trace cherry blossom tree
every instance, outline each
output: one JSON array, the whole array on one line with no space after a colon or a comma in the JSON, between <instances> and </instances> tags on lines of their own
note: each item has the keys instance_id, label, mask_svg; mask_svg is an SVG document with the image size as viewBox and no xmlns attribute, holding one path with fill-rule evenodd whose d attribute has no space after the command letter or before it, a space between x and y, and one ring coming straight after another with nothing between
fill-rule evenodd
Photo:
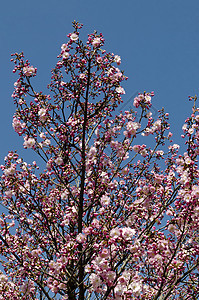
<instances>
[{"instance_id":1,"label":"cherry blossom tree","mask_svg":"<svg viewBox=\"0 0 199 300\"><path fill-rule=\"evenodd\" d=\"M28 164L14 151L9 152L1 169L1 203L4 209L0 219L0 250L1 256L0 291L0 299L16 300L89 299L198 299L199 295L199 245L198 240L199 208L199 196L197 155L199 154L199 110L196 106L196 97L189 99L193 101L192 114L184 121L182 139L187 151L180 154L179 145L173 143L168 121L168 115L162 108L156 117L150 111L153 92L144 92L137 95L133 102L135 110L119 112L119 105L125 92L121 84L126 78L119 68L121 61L120 56L105 52L103 48L104 40L102 34L90 34L85 45L80 39L79 33L82 25L74 21L74 29L63 45L49 85L49 95L36 91L32 84L38 70L25 60L23 53L13 55L14 71L19 74L13 95L16 111L13 120L13 129L24 139L23 148L31 148L38 156L41 167L35 162Z\"/></svg>"}]
</instances>

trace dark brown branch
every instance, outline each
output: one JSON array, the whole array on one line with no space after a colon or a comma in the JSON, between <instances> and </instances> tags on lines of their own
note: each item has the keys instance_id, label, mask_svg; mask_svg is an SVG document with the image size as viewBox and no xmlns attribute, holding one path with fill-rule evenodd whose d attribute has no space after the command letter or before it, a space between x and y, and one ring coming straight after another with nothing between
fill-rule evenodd
<instances>
[{"instance_id":1,"label":"dark brown branch","mask_svg":"<svg viewBox=\"0 0 199 300\"><path fill-rule=\"evenodd\" d=\"M85 182L85 177L86 165L85 167L86 155L85 151L86 145L86 132L88 112L87 113L88 105L89 90L90 82L90 60L89 58L88 67L88 77L86 93L85 106L84 115L84 119L82 137L82 152L81 150L82 156L82 163L81 174L80 195L78 208L78 233L82 233L83 210L84 188ZM80 243L79 248L80 255L79 274L79 300L83 300L84 298L84 287L83 283L84 275L83 258L81 254L82 252L82 246Z\"/></svg>"}]
</instances>

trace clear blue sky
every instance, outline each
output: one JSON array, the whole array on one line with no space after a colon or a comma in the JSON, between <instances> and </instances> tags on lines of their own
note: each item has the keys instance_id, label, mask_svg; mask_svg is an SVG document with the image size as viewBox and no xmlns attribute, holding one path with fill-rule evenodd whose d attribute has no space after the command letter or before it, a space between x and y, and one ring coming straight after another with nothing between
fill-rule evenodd
<instances>
[{"instance_id":1,"label":"clear blue sky","mask_svg":"<svg viewBox=\"0 0 199 300\"><path fill-rule=\"evenodd\" d=\"M24 51L25 56L39 70L35 81L35 90L46 90L46 86L50 80L50 71L56 63L56 57L59 53L61 44L67 41L66 34L72 31L72 23L74 19L84 24L83 31L84 37L95 30L103 33L106 41L105 49L121 56L122 60L121 68L129 78L125 85L126 94L123 101L127 101L135 92L154 91L153 105L158 109L164 106L169 113L176 143L181 143L179 138L184 119L188 116L192 104L188 102L188 95L199 94L199 0L131 0L125 1L113 0L102 0L98 1L92 0L22 0L18 1L8 0L1 3L0 20L0 121L0 165L8 151L18 149L20 154L27 160L31 162L31 150L23 150L22 144L23 140L12 130L12 118L15 108L11 98L14 83L18 77L12 73L13 65L10 61L10 53Z\"/></svg>"}]
</instances>

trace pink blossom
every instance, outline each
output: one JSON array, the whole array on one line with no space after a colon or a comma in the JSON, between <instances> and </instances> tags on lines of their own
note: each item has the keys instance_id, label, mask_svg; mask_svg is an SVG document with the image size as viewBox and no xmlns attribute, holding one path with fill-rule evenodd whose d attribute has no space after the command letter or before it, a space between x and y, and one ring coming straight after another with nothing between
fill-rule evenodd
<instances>
[{"instance_id":1,"label":"pink blossom","mask_svg":"<svg viewBox=\"0 0 199 300\"><path fill-rule=\"evenodd\" d=\"M159 130L158 131L161 129L161 120L157 120L154 124L152 128L153 128L153 131Z\"/></svg>"},{"instance_id":2,"label":"pink blossom","mask_svg":"<svg viewBox=\"0 0 199 300\"><path fill-rule=\"evenodd\" d=\"M70 39L74 42L77 41L79 37L77 33L73 33L70 35Z\"/></svg>"},{"instance_id":3,"label":"pink blossom","mask_svg":"<svg viewBox=\"0 0 199 300\"><path fill-rule=\"evenodd\" d=\"M85 79L86 75L83 73L82 72L79 76L80 79Z\"/></svg>"},{"instance_id":4,"label":"pink blossom","mask_svg":"<svg viewBox=\"0 0 199 300\"><path fill-rule=\"evenodd\" d=\"M2 283L6 283L8 280L8 278L5 274L1 273L0 276L0 281L1 285Z\"/></svg>"},{"instance_id":5,"label":"pink blossom","mask_svg":"<svg viewBox=\"0 0 199 300\"><path fill-rule=\"evenodd\" d=\"M25 123L21 123L20 120L15 117L14 116L12 125L14 129L17 133L22 133L23 129L24 127L25 129Z\"/></svg>"},{"instance_id":6,"label":"pink blossom","mask_svg":"<svg viewBox=\"0 0 199 300\"><path fill-rule=\"evenodd\" d=\"M168 229L169 231L173 233L174 231L175 233L176 228L173 224L169 224Z\"/></svg>"},{"instance_id":7,"label":"pink blossom","mask_svg":"<svg viewBox=\"0 0 199 300\"><path fill-rule=\"evenodd\" d=\"M163 180L164 179L164 175L158 174L154 174L154 179L155 183L156 183L160 184Z\"/></svg>"},{"instance_id":8,"label":"pink blossom","mask_svg":"<svg viewBox=\"0 0 199 300\"><path fill-rule=\"evenodd\" d=\"M173 213L172 209L170 209L166 211L166 213L168 216L172 216L173 214Z\"/></svg>"},{"instance_id":9,"label":"pink blossom","mask_svg":"<svg viewBox=\"0 0 199 300\"><path fill-rule=\"evenodd\" d=\"M140 124L136 122L130 121L129 121L126 126L127 130L128 131L124 131L124 135L127 137L130 137L131 135L135 135L138 128L140 128Z\"/></svg>"},{"instance_id":10,"label":"pink blossom","mask_svg":"<svg viewBox=\"0 0 199 300\"><path fill-rule=\"evenodd\" d=\"M106 196L108 195L103 195L101 198L100 202L102 206L106 206L110 204L110 197Z\"/></svg>"},{"instance_id":11,"label":"pink blossom","mask_svg":"<svg viewBox=\"0 0 199 300\"><path fill-rule=\"evenodd\" d=\"M6 192L5 190L5 195L7 198L11 198L14 194L12 190L7 190ZM11 175L10 173L9 175ZM14 171L14 173L15 173L15 172ZM8 173L7 174L8 176Z\"/></svg>"},{"instance_id":12,"label":"pink blossom","mask_svg":"<svg viewBox=\"0 0 199 300\"><path fill-rule=\"evenodd\" d=\"M110 233L110 237L112 238L116 238L115 239L119 237L120 237L120 232L119 228L114 228L112 229L111 229Z\"/></svg>"},{"instance_id":13,"label":"pink blossom","mask_svg":"<svg viewBox=\"0 0 199 300\"><path fill-rule=\"evenodd\" d=\"M21 285L21 289L24 294L28 294L32 292L34 292L35 288L34 286L34 282L31 280L27 282L24 282L22 286Z\"/></svg>"},{"instance_id":14,"label":"pink blossom","mask_svg":"<svg viewBox=\"0 0 199 300\"><path fill-rule=\"evenodd\" d=\"M92 273L89 278L90 281L92 285L94 290L98 290L97 289L102 283L102 282L99 276L93 273Z\"/></svg>"},{"instance_id":15,"label":"pink blossom","mask_svg":"<svg viewBox=\"0 0 199 300\"><path fill-rule=\"evenodd\" d=\"M35 144L36 142L34 138L30 138L27 136L25 137L24 138L24 144L23 142L24 148L32 148Z\"/></svg>"},{"instance_id":16,"label":"pink blossom","mask_svg":"<svg viewBox=\"0 0 199 300\"><path fill-rule=\"evenodd\" d=\"M32 250L31 254L32 254L33 257L38 257L42 252L43 251L39 248L37 249Z\"/></svg>"},{"instance_id":17,"label":"pink blossom","mask_svg":"<svg viewBox=\"0 0 199 300\"><path fill-rule=\"evenodd\" d=\"M14 86L17 88L21 87L21 83L22 82L18 81L14 83Z\"/></svg>"},{"instance_id":18,"label":"pink blossom","mask_svg":"<svg viewBox=\"0 0 199 300\"><path fill-rule=\"evenodd\" d=\"M189 134L193 134L194 132L194 128L190 128L188 131Z\"/></svg>"},{"instance_id":19,"label":"pink blossom","mask_svg":"<svg viewBox=\"0 0 199 300\"><path fill-rule=\"evenodd\" d=\"M61 49L63 50L61 51L66 51L68 48L67 44L62 44Z\"/></svg>"},{"instance_id":20,"label":"pink blossom","mask_svg":"<svg viewBox=\"0 0 199 300\"><path fill-rule=\"evenodd\" d=\"M199 122L199 115L196 115L195 118L196 122Z\"/></svg>"},{"instance_id":21,"label":"pink blossom","mask_svg":"<svg viewBox=\"0 0 199 300\"><path fill-rule=\"evenodd\" d=\"M84 234L80 233L79 233L76 238L77 242L82 243L84 243L86 240L86 236Z\"/></svg>"},{"instance_id":22,"label":"pink blossom","mask_svg":"<svg viewBox=\"0 0 199 300\"><path fill-rule=\"evenodd\" d=\"M164 153L164 151L162 150L157 150L156 153L157 155L162 156Z\"/></svg>"},{"instance_id":23,"label":"pink blossom","mask_svg":"<svg viewBox=\"0 0 199 300\"><path fill-rule=\"evenodd\" d=\"M50 146L51 142L49 139L45 139L42 143L43 148L44 147L46 147Z\"/></svg>"},{"instance_id":24,"label":"pink blossom","mask_svg":"<svg viewBox=\"0 0 199 300\"><path fill-rule=\"evenodd\" d=\"M146 149L144 149L140 151L140 154L144 157L145 157L149 154L148 153Z\"/></svg>"},{"instance_id":25,"label":"pink blossom","mask_svg":"<svg viewBox=\"0 0 199 300\"><path fill-rule=\"evenodd\" d=\"M47 170L51 171L49 170L51 170L53 166L53 162L51 158L47 163L46 166Z\"/></svg>"},{"instance_id":26,"label":"pink blossom","mask_svg":"<svg viewBox=\"0 0 199 300\"><path fill-rule=\"evenodd\" d=\"M122 300L122 296L127 289L127 288L122 285L119 284L118 283L114 289L115 297L116 300Z\"/></svg>"},{"instance_id":27,"label":"pink blossom","mask_svg":"<svg viewBox=\"0 0 199 300\"><path fill-rule=\"evenodd\" d=\"M130 168L126 167L122 170L122 174L125 175L127 175L129 173L129 169Z\"/></svg>"},{"instance_id":28,"label":"pink blossom","mask_svg":"<svg viewBox=\"0 0 199 300\"><path fill-rule=\"evenodd\" d=\"M141 94L139 96L134 98L133 106L134 105L137 109L140 105L140 103L144 100L144 96L145 95Z\"/></svg>"},{"instance_id":29,"label":"pink blossom","mask_svg":"<svg viewBox=\"0 0 199 300\"><path fill-rule=\"evenodd\" d=\"M179 149L181 147L177 144L173 144L172 148L175 149Z\"/></svg>"},{"instance_id":30,"label":"pink blossom","mask_svg":"<svg viewBox=\"0 0 199 300\"><path fill-rule=\"evenodd\" d=\"M154 133L154 132L153 128L146 128L142 134L142 136L147 136Z\"/></svg>"},{"instance_id":31,"label":"pink blossom","mask_svg":"<svg viewBox=\"0 0 199 300\"><path fill-rule=\"evenodd\" d=\"M196 197L198 200L199 198L199 186L195 185L192 187L192 195Z\"/></svg>"},{"instance_id":32,"label":"pink blossom","mask_svg":"<svg viewBox=\"0 0 199 300\"><path fill-rule=\"evenodd\" d=\"M125 94L125 90L120 86L116 88L116 92L119 94Z\"/></svg>"},{"instance_id":33,"label":"pink blossom","mask_svg":"<svg viewBox=\"0 0 199 300\"><path fill-rule=\"evenodd\" d=\"M4 174L8 176L13 175L15 174L16 170L16 165L14 164L10 164L12 165L8 168L4 170Z\"/></svg>"},{"instance_id":34,"label":"pink blossom","mask_svg":"<svg viewBox=\"0 0 199 300\"><path fill-rule=\"evenodd\" d=\"M58 156L55 160L55 163L60 166L61 165L63 164L63 160L62 157Z\"/></svg>"},{"instance_id":35,"label":"pink blossom","mask_svg":"<svg viewBox=\"0 0 199 300\"><path fill-rule=\"evenodd\" d=\"M93 146L92 145L89 151L87 156L88 158L92 158L94 155L95 157L95 155L97 151L95 147Z\"/></svg>"},{"instance_id":36,"label":"pink blossom","mask_svg":"<svg viewBox=\"0 0 199 300\"><path fill-rule=\"evenodd\" d=\"M151 96L147 95L145 95L145 103L150 104L151 104Z\"/></svg>"},{"instance_id":37,"label":"pink blossom","mask_svg":"<svg viewBox=\"0 0 199 300\"><path fill-rule=\"evenodd\" d=\"M100 46L101 40L101 39L97 37L95 38L94 39L92 42L93 47L97 47Z\"/></svg>"},{"instance_id":38,"label":"pink blossom","mask_svg":"<svg viewBox=\"0 0 199 300\"><path fill-rule=\"evenodd\" d=\"M148 94L142 95L144 94L141 94L136 97L134 99L133 105L137 108L139 107L141 103L146 105L150 107L151 105L151 96ZM149 114L148 118L150 116Z\"/></svg>"},{"instance_id":39,"label":"pink blossom","mask_svg":"<svg viewBox=\"0 0 199 300\"><path fill-rule=\"evenodd\" d=\"M109 283L110 286L110 283L113 283L116 277L116 275L114 271L108 271L106 274L106 279Z\"/></svg>"},{"instance_id":40,"label":"pink blossom","mask_svg":"<svg viewBox=\"0 0 199 300\"><path fill-rule=\"evenodd\" d=\"M132 239L132 238L135 234L135 230L130 228L131 227L124 227L126 228L122 228L122 236L125 240L129 240Z\"/></svg>"},{"instance_id":41,"label":"pink blossom","mask_svg":"<svg viewBox=\"0 0 199 300\"><path fill-rule=\"evenodd\" d=\"M29 77L36 74L36 68L35 68L32 66L25 66L24 68L23 66L23 71L25 76Z\"/></svg>"},{"instance_id":42,"label":"pink blossom","mask_svg":"<svg viewBox=\"0 0 199 300\"><path fill-rule=\"evenodd\" d=\"M90 265L88 263L85 267L85 272L87 273L91 273L92 269Z\"/></svg>"},{"instance_id":43,"label":"pink blossom","mask_svg":"<svg viewBox=\"0 0 199 300\"><path fill-rule=\"evenodd\" d=\"M63 59L68 59L70 55L69 52L64 52L62 55Z\"/></svg>"},{"instance_id":44,"label":"pink blossom","mask_svg":"<svg viewBox=\"0 0 199 300\"><path fill-rule=\"evenodd\" d=\"M115 55L114 58L114 60L117 64L118 65L122 64L121 63L121 57L117 55Z\"/></svg>"},{"instance_id":45,"label":"pink blossom","mask_svg":"<svg viewBox=\"0 0 199 300\"><path fill-rule=\"evenodd\" d=\"M133 147L133 151L135 151L137 153L140 151L141 147L140 145L134 145Z\"/></svg>"},{"instance_id":46,"label":"pink blossom","mask_svg":"<svg viewBox=\"0 0 199 300\"><path fill-rule=\"evenodd\" d=\"M142 287L140 283L141 282L134 281L130 284L129 289L132 290L133 293L136 294L140 292L141 292Z\"/></svg>"},{"instance_id":47,"label":"pink blossom","mask_svg":"<svg viewBox=\"0 0 199 300\"><path fill-rule=\"evenodd\" d=\"M192 161L190 157L188 156L186 157L185 158L185 163L187 164L191 164Z\"/></svg>"},{"instance_id":48,"label":"pink blossom","mask_svg":"<svg viewBox=\"0 0 199 300\"><path fill-rule=\"evenodd\" d=\"M18 105L22 105L26 103L25 102L23 99L19 99L18 103L20 104Z\"/></svg>"},{"instance_id":49,"label":"pink blossom","mask_svg":"<svg viewBox=\"0 0 199 300\"><path fill-rule=\"evenodd\" d=\"M47 116L46 117L47 110L43 108L42 108L38 111L38 114L40 121L44 122L45 120L46 122Z\"/></svg>"},{"instance_id":50,"label":"pink blossom","mask_svg":"<svg viewBox=\"0 0 199 300\"><path fill-rule=\"evenodd\" d=\"M101 63L102 63L103 60L102 57L98 56L96 60L98 61L96 62L100 64Z\"/></svg>"},{"instance_id":51,"label":"pink blossom","mask_svg":"<svg viewBox=\"0 0 199 300\"><path fill-rule=\"evenodd\" d=\"M146 115L147 118L150 118L152 116L152 112L148 112Z\"/></svg>"},{"instance_id":52,"label":"pink blossom","mask_svg":"<svg viewBox=\"0 0 199 300\"><path fill-rule=\"evenodd\" d=\"M101 259L102 258L106 258L109 257L110 254L108 249L104 248L100 254Z\"/></svg>"},{"instance_id":53,"label":"pink blossom","mask_svg":"<svg viewBox=\"0 0 199 300\"><path fill-rule=\"evenodd\" d=\"M46 137L44 133L42 133L44 132L40 133L40 138L45 139Z\"/></svg>"}]
</instances>

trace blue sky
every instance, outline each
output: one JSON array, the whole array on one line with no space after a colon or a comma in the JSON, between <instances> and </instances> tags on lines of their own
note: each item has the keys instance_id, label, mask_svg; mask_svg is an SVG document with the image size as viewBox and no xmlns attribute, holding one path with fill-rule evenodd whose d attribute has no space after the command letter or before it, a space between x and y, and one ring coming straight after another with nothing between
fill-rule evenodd
<instances>
[{"instance_id":1,"label":"blue sky","mask_svg":"<svg viewBox=\"0 0 199 300\"><path fill-rule=\"evenodd\" d=\"M17 1L9 0L1 2L0 21L0 119L0 165L8 151L18 149L19 154L31 162L32 154L31 150L23 150L22 144L23 140L12 130L12 119L15 109L11 96L13 89L13 85L17 78L16 74L12 74L13 65L10 61L10 53L24 51L25 57L29 59L32 65L38 68L38 76L34 79L36 91L46 91L46 87L50 80L50 71L54 66L57 60L56 56L60 51L61 44L67 41L66 35L72 31L72 21L77 20L84 24L82 32L85 39L87 35L95 30L102 32L105 38L105 49L121 56L122 60L121 68L129 78L125 85L126 94L124 98L126 103L135 92L154 91L153 106L158 109L165 107L166 111L170 113L171 128L174 133L174 141L180 143L181 126L191 110L191 104L188 100L189 95L199 94L199 0L165 0L131 0L125 1L113 0L104 0L98 1L92 0L55 0L23 0ZM125 109L132 105L129 101Z\"/></svg>"}]
</instances>

